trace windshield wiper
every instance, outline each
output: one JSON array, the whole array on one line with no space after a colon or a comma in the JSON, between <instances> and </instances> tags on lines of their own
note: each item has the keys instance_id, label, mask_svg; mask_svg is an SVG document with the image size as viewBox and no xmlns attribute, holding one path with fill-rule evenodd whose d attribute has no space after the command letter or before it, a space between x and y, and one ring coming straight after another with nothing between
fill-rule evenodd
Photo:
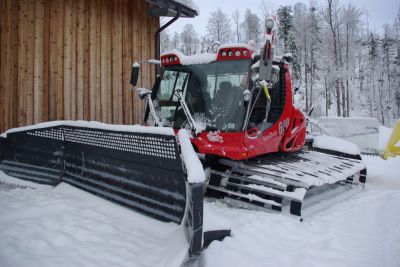
<instances>
[{"instance_id":1,"label":"windshield wiper","mask_svg":"<svg viewBox=\"0 0 400 267\"><path fill-rule=\"evenodd\" d=\"M189 109L186 103L182 94L182 89L176 89L175 95L176 95L182 108L187 119L189 125L193 134L197 135L201 133L203 130L196 122L191 114Z\"/></svg>"},{"instance_id":2,"label":"windshield wiper","mask_svg":"<svg viewBox=\"0 0 400 267\"><path fill-rule=\"evenodd\" d=\"M135 90L139 93L140 100L145 98L148 100L149 110L150 108L150 113L152 116L154 120L155 126L161 127L163 126L158 117L155 110L154 104L151 98L151 91L145 88L139 88Z\"/></svg>"}]
</instances>

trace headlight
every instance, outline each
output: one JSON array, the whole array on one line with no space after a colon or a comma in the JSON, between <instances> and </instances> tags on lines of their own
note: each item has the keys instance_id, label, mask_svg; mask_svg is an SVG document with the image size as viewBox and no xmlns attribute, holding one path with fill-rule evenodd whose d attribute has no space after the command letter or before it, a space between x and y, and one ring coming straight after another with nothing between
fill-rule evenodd
<instances>
[{"instance_id":1,"label":"headlight","mask_svg":"<svg viewBox=\"0 0 400 267\"><path fill-rule=\"evenodd\" d=\"M251 97L251 93L247 88L243 93L243 98L245 102L246 102L250 101Z\"/></svg>"},{"instance_id":2,"label":"headlight","mask_svg":"<svg viewBox=\"0 0 400 267\"><path fill-rule=\"evenodd\" d=\"M274 26L274 20L272 19L267 19L266 22L266 24L265 24L268 29L272 29Z\"/></svg>"}]
</instances>

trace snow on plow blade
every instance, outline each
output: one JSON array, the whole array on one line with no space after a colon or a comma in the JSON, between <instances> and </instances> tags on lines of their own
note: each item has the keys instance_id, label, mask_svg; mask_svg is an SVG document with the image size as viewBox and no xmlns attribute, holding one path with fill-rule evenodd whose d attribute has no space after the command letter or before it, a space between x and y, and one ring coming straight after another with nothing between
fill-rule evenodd
<instances>
[{"instance_id":1,"label":"snow on plow blade","mask_svg":"<svg viewBox=\"0 0 400 267\"><path fill-rule=\"evenodd\" d=\"M188 254L189 258L201 252L202 243L203 183L188 183L187 178L187 173L181 158L176 138L172 129L165 129L147 127L133 126L121 126L122 129L114 130L111 125L96 123L95 127L90 123L82 124L89 127L75 126L80 124L65 122L54 126L50 123L35 128L10 131L0 138L0 170L10 176L25 180L42 184L55 185L64 182L162 221L179 223L183 221L190 246Z\"/></svg>"}]
</instances>

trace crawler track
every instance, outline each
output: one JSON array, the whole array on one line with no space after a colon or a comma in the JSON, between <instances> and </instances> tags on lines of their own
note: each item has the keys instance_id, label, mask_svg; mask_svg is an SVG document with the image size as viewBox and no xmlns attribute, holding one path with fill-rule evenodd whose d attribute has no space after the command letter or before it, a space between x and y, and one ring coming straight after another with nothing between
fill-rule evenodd
<instances>
[{"instance_id":1,"label":"crawler track","mask_svg":"<svg viewBox=\"0 0 400 267\"><path fill-rule=\"evenodd\" d=\"M244 201L264 207L269 207L275 210L281 210L285 206L289 205L289 212L294 215L302 216L302 207L313 198L321 194L329 195L329 190L332 193L345 190L357 186L364 185L366 178L366 168L364 164L361 160L334 155L313 151L304 150L296 153L278 153L260 157L241 162L224 159L219 160L220 168L210 168L210 179L207 187L209 192Z\"/></svg>"}]
</instances>

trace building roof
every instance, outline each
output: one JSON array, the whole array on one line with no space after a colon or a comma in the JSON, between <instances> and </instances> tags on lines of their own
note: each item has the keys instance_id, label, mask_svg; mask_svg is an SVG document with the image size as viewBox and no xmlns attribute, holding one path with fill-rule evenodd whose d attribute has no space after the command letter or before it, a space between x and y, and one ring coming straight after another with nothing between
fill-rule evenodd
<instances>
[{"instance_id":1,"label":"building roof","mask_svg":"<svg viewBox=\"0 0 400 267\"><path fill-rule=\"evenodd\" d=\"M150 9L150 15L155 16L167 16L174 17L179 11L181 17L194 17L199 15L199 10L196 4L191 0L145 0L157 6Z\"/></svg>"}]
</instances>

